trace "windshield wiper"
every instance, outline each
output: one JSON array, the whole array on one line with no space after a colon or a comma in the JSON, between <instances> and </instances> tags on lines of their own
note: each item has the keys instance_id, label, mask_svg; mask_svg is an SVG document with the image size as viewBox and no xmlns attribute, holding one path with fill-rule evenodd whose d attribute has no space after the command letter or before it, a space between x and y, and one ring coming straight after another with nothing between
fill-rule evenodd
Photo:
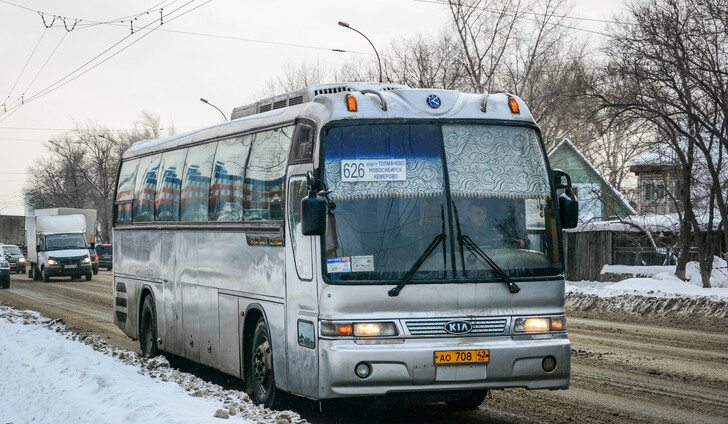
<instances>
[{"instance_id":1,"label":"windshield wiper","mask_svg":"<svg viewBox=\"0 0 728 424\"><path fill-rule=\"evenodd\" d=\"M411 280L414 274L437 247L441 242L443 245L443 259L444 269L447 269L446 246L444 242L446 238L444 214L444 208L441 202L441 216L442 224L441 233L436 236L435 237L413 265L407 272L397 286L389 290L388 295L392 297L398 296L403 287Z\"/></svg>"},{"instance_id":2,"label":"windshield wiper","mask_svg":"<svg viewBox=\"0 0 728 424\"><path fill-rule=\"evenodd\" d=\"M466 271L463 246L482 261L491 267L495 272L507 285L511 293L517 293L520 291L520 287L491 259L468 235L463 235L461 229L457 209L453 201L453 208L456 222L457 232L457 238L459 243L462 267L464 276L467 277L467 273Z\"/></svg>"}]
</instances>

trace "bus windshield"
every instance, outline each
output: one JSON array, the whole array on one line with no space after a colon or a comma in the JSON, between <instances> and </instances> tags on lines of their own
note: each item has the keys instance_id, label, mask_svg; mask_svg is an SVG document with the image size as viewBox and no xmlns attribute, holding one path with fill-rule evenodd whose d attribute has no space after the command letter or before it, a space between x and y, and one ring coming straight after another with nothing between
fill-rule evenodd
<instances>
[{"instance_id":1,"label":"bus windshield","mask_svg":"<svg viewBox=\"0 0 728 424\"><path fill-rule=\"evenodd\" d=\"M325 164L325 178L334 207L329 210L325 240L324 266L327 279L332 282L372 282L402 279L430 246L431 251L412 276L413 281L436 282L448 279L486 281L499 279L497 271L474 250L480 250L511 278L549 276L561 274L555 213L545 161L536 130L528 127L477 124L375 123L331 127L325 130L323 143ZM443 235L445 241L431 247Z\"/></svg>"}]
</instances>

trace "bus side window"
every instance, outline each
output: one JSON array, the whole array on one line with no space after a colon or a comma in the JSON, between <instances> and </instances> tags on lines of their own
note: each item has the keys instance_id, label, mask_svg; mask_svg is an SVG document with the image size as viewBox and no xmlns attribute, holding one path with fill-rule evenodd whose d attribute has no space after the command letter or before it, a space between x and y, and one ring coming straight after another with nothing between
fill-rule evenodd
<instances>
[{"instance_id":1,"label":"bus side window","mask_svg":"<svg viewBox=\"0 0 728 424\"><path fill-rule=\"evenodd\" d=\"M283 219L282 213L283 209L283 195L285 183L285 171L291 144L292 126L257 133L253 142L245 176L245 195L243 203L245 221L266 220L279 220Z\"/></svg>"},{"instance_id":2,"label":"bus side window","mask_svg":"<svg viewBox=\"0 0 728 424\"><path fill-rule=\"evenodd\" d=\"M210 221L243 221L243 191L245 175L245 166L253 136L246 135L219 141L216 153L210 190L210 203L209 217Z\"/></svg>"},{"instance_id":3,"label":"bus side window","mask_svg":"<svg viewBox=\"0 0 728 424\"><path fill-rule=\"evenodd\" d=\"M132 221L132 205L134 194L135 181L139 159L128 161L123 163L120 169L115 203L116 215L115 224L130 224Z\"/></svg>"},{"instance_id":4,"label":"bus side window","mask_svg":"<svg viewBox=\"0 0 728 424\"><path fill-rule=\"evenodd\" d=\"M174 222L179 220L179 213L182 170L187 153L187 149L167 152L162 155L161 164L161 172L157 187L157 191L155 201L155 221L170 221Z\"/></svg>"},{"instance_id":5,"label":"bus side window","mask_svg":"<svg viewBox=\"0 0 728 424\"><path fill-rule=\"evenodd\" d=\"M184 178L182 183L180 204L181 208L181 214L180 221L188 222L193 221L198 222L202 221L206 222L208 218L210 191L210 184L213 161L217 146L217 143L210 143L190 148L185 165Z\"/></svg>"},{"instance_id":6,"label":"bus side window","mask_svg":"<svg viewBox=\"0 0 728 424\"><path fill-rule=\"evenodd\" d=\"M314 127L305 123L301 123L296 126L294 133L291 151L290 164L307 163L311 162L312 160L314 137Z\"/></svg>"},{"instance_id":7,"label":"bus side window","mask_svg":"<svg viewBox=\"0 0 728 424\"><path fill-rule=\"evenodd\" d=\"M292 249L297 272L299 277L304 280L310 280L312 276L311 237L304 236L301 231L301 200L308 195L306 176L296 176L291 178L288 195L288 214Z\"/></svg>"},{"instance_id":8,"label":"bus side window","mask_svg":"<svg viewBox=\"0 0 728 424\"><path fill-rule=\"evenodd\" d=\"M136 183L134 195L133 222L150 222L154 221L154 205L159 167L160 163L160 155L156 155L141 158L137 172Z\"/></svg>"}]
</instances>

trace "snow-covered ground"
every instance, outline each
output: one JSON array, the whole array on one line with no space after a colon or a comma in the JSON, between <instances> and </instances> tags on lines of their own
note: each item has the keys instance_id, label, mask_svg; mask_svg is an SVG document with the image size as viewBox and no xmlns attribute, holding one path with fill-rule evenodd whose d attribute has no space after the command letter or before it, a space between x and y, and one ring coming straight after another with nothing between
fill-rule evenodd
<instances>
[{"instance_id":1,"label":"snow-covered ground","mask_svg":"<svg viewBox=\"0 0 728 424\"><path fill-rule=\"evenodd\" d=\"M675 276L675 266L656 267L632 266L605 266L601 274L610 273L636 276L618 282L566 281L566 310L573 314L585 313L591 316L617 320L632 319L630 320L649 319L666 320L673 323L693 322L695 326L703 325L707 328L724 328L728 323L728 274L724 260L716 258L711 276L711 288L703 288L697 264L693 262L689 263L686 269L686 275L690 281L682 281Z\"/></svg>"},{"instance_id":2,"label":"snow-covered ground","mask_svg":"<svg viewBox=\"0 0 728 424\"><path fill-rule=\"evenodd\" d=\"M226 418L234 422L287 424L303 421L297 413L272 411L253 405L245 393L221 388L191 375L171 368L164 357L146 360L133 353L113 348L97 338L82 336L68 331L62 322L49 320L32 311L18 311L0 304L0 423L114 423L118 422L219 423ZM604 271L642 276L613 283L585 282L567 282L567 307L577 310L597 310L601 313L627 313L640 316L650 315L681 319L687 316L724 319L728 318L728 279L720 268L713 273L714 284L721 287L706 289L700 287L699 276L694 275L691 282L684 282L674 277L674 267L621 267Z\"/></svg>"},{"instance_id":3,"label":"snow-covered ground","mask_svg":"<svg viewBox=\"0 0 728 424\"><path fill-rule=\"evenodd\" d=\"M145 360L132 353L110 347L97 338L81 336L67 331L63 323L46 319L35 312L19 311L0 305L0 423L152 423L219 423L227 421L250 423L272 423L285 424L303 421L298 415L289 411L279 412L261 408L252 404L244 393L228 390L203 381L195 376L172 369L163 357Z\"/></svg>"}]
</instances>

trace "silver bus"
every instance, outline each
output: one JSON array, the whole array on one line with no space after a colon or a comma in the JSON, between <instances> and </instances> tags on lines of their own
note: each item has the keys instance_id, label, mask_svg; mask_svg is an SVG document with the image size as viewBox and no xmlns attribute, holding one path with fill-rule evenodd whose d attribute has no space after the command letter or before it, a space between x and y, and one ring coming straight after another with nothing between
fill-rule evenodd
<instances>
[{"instance_id":1,"label":"silver bus","mask_svg":"<svg viewBox=\"0 0 728 424\"><path fill-rule=\"evenodd\" d=\"M138 142L125 152L118 173L114 210L113 265L114 322L132 339L139 339L144 357L169 352L243 379L254 401L272 407L282 391L316 400L356 396L411 395L464 408L477 407L492 388L567 389L570 381L570 344L566 329L561 228L575 225L577 205L567 174L550 168L538 127L522 100L510 94L475 94L383 84L345 83L313 86L234 109L230 122L158 140Z\"/></svg>"}]
</instances>

